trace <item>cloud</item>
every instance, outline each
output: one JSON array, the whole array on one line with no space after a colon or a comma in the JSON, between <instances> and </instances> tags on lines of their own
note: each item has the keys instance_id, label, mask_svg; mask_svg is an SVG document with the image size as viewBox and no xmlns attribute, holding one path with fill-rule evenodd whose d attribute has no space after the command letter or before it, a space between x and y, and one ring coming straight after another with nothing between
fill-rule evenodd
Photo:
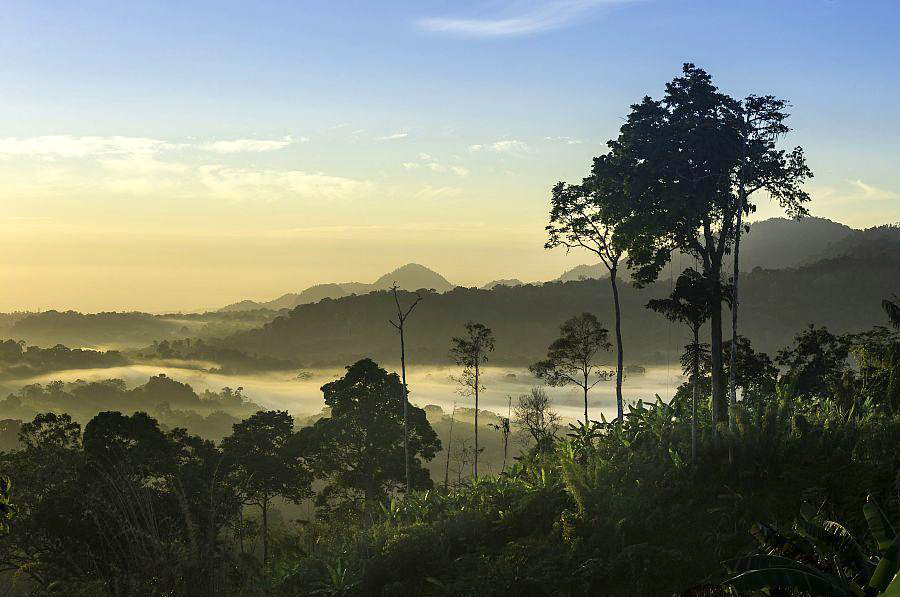
<instances>
[{"instance_id":1,"label":"cloud","mask_svg":"<svg viewBox=\"0 0 900 597\"><path fill-rule=\"evenodd\" d=\"M226 167L219 165L206 165L199 168L199 180L210 192L218 197L237 200L254 199L277 200L292 198L334 200L345 199L370 189L372 183L318 173L310 173L294 170L285 171L275 170L254 170Z\"/></svg>"},{"instance_id":2,"label":"cloud","mask_svg":"<svg viewBox=\"0 0 900 597\"><path fill-rule=\"evenodd\" d=\"M225 154L251 152L263 152L276 151L282 149L296 141L290 136L285 136L278 140L260 140L252 139L222 140L209 143L202 145L201 148L218 153ZM301 137L297 140L304 142L308 140L308 137Z\"/></svg>"},{"instance_id":3,"label":"cloud","mask_svg":"<svg viewBox=\"0 0 900 597\"><path fill-rule=\"evenodd\" d=\"M858 189L863 197L867 199L893 199L898 197L898 193L879 188L857 179L846 181Z\"/></svg>"},{"instance_id":4,"label":"cloud","mask_svg":"<svg viewBox=\"0 0 900 597\"><path fill-rule=\"evenodd\" d=\"M438 187L427 185L416 193L416 198L424 200L439 200L452 198L460 196L463 192L461 188L448 186L438 186Z\"/></svg>"},{"instance_id":5,"label":"cloud","mask_svg":"<svg viewBox=\"0 0 900 597\"><path fill-rule=\"evenodd\" d=\"M635 0L552 0L531 3L531 7L516 13L508 11L505 14L476 18L432 17L419 20L417 25L428 31L474 37L505 37L531 34L559 28L575 22L587 12L601 7L627 3Z\"/></svg>"},{"instance_id":6,"label":"cloud","mask_svg":"<svg viewBox=\"0 0 900 597\"><path fill-rule=\"evenodd\" d=\"M405 162L401 164L404 169L409 170L418 170L424 168L428 169L434 172L450 172L460 177L464 177L468 176L470 172L467 168L460 166L448 166L435 161L423 161L426 160L432 160L431 156L427 154L421 153L420 155L421 162Z\"/></svg>"},{"instance_id":7,"label":"cloud","mask_svg":"<svg viewBox=\"0 0 900 597\"><path fill-rule=\"evenodd\" d=\"M69 135L48 135L44 136L25 138L9 137L0 139L0 155L7 157L15 156L53 158L82 158L92 156L101 156L131 154L150 154L169 149L174 149L180 146L156 139L143 137L114 136L110 137L90 136L77 137Z\"/></svg>"},{"instance_id":8,"label":"cloud","mask_svg":"<svg viewBox=\"0 0 900 597\"><path fill-rule=\"evenodd\" d=\"M553 137L547 136L549 137L545 137L545 140L552 141L557 141L562 142L569 145L581 144L582 140L578 139L568 136L559 136Z\"/></svg>"},{"instance_id":9,"label":"cloud","mask_svg":"<svg viewBox=\"0 0 900 597\"><path fill-rule=\"evenodd\" d=\"M389 135L383 136L375 137L375 140L393 140L402 139L408 137L409 133L407 132L398 132Z\"/></svg>"},{"instance_id":10,"label":"cloud","mask_svg":"<svg viewBox=\"0 0 900 597\"><path fill-rule=\"evenodd\" d=\"M473 152L488 151L499 153L505 153L521 151L525 151L529 148L525 142L517 140L502 140L487 144L477 144L469 146L469 150Z\"/></svg>"}]
</instances>

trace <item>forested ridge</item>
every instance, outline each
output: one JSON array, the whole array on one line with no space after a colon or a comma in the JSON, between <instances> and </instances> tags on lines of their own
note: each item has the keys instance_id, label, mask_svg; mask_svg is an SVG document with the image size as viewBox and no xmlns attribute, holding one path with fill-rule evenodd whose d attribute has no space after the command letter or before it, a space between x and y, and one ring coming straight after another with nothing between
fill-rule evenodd
<instances>
[{"instance_id":1,"label":"forested ridge","mask_svg":"<svg viewBox=\"0 0 900 597\"><path fill-rule=\"evenodd\" d=\"M743 331L761 351L772 353L789 342L794 335L808 324L825 325L839 332L862 331L881 320L880 300L894 291L900 272L900 245L891 245L890 251L874 255L846 255L797 268L771 270L759 268L743 276ZM409 339L411 352L418 363L446 363L450 360L441 339L452 335L460 324L471 319L483 321L497 332L499 345L494 363L525 365L539 358L542 350L553 338L559 323L571 314L586 311L596 313L607 322L611 321L611 291L606 280L586 280L511 287L496 287L491 290L460 288L441 294L428 292L419 308L417 324ZM396 341L390 327L372 313L388 313L393 299L389 292L379 292L299 306L259 329L246 330L221 340L221 344L247 352L297 360L306 366L335 365L368 355L384 362L396 361ZM664 363L678 358L686 332L647 312L643 305L649 300L668 295L673 281L667 278L640 289L624 283L621 290L623 323L630 340L629 362L640 364ZM684 268L694 263L684 260Z\"/></svg>"}]
</instances>

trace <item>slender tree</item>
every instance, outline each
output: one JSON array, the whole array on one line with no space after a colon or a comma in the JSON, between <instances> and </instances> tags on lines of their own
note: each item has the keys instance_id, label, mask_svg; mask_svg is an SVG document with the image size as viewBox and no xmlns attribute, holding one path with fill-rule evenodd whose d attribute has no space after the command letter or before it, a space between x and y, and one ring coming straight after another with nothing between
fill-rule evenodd
<instances>
[{"instance_id":1,"label":"slender tree","mask_svg":"<svg viewBox=\"0 0 900 597\"><path fill-rule=\"evenodd\" d=\"M618 233L618 227L629 208L624 185L624 172L615 160L602 156L595 159L591 175L579 185L571 185L561 182L552 189L550 222L546 228L549 237L545 245L547 249L562 246L569 250L573 248L582 248L596 255L608 271L613 296L617 358L616 379L617 416L621 422L625 413L622 392L624 361L621 320L621 310L618 286L618 273L624 250L623 242Z\"/></svg>"},{"instance_id":2,"label":"slender tree","mask_svg":"<svg viewBox=\"0 0 900 597\"><path fill-rule=\"evenodd\" d=\"M450 420L448 441L446 463L445 467L444 490L446 491L448 487L449 470L452 448L453 430L456 406L456 403L454 402Z\"/></svg>"},{"instance_id":3,"label":"slender tree","mask_svg":"<svg viewBox=\"0 0 900 597\"><path fill-rule=\"evenodd\" d=\"M690 375L692 387L691 448L692 462L696 462L697 440L697 404L700 375L700 365L708 346L700 343L699 339L700 327L711 317L712 307L709 300L713 294L709 287L711 282L693 268L688 268L680 275L670 296L663 299L653 299L647 303L647 308L662 314L671 321L688 324L692 334L692 342L686 346L682 361L683 370Z\"/></svg>"},{"instance_id":4,"label":"slender tree","mask_svg":"<svg viewBox=\"0 0 900 597\"><path fill-rule=\"evenodd\" d=\"M609 350L611 346L608 340L608 332L593 314L586 312L569 319L560 326L560 336L552 342L548 349L547 358L530 366L530 371L537 377L545 380L551 386L577 385L583 392L585 425L589 425L588 406L588 393L596 384L609 378L609 373L598 369L596 358L599 352Z\"/></svg>"},{"instance_id":5,"label":"slender tree","mask_svg":"<svg viewBox=\"0 0 900 597\"><path fill-rule=\"evenodd\" d=\"M806 164L802 149L798 147L789 153L776 147L776 141L791 130L786 125L788 102L770 95L764 96L749 95L741 104L741 149L738 165L733 169L735 181L732 186L737 203L735 234L733 254L733 285L731 299L732 331L732 347L738 343L739 269L740 242L744 227L742 217L755 211L755 206L747 201L749 197L759 191L763 191L778 202L789 215L798 218L805 216L808 212L803 203L809 201L809 195L799 186L813 174ZM729 376L729 396L732 415L729 420L733 429L735 423L734 410L736 403L737 377L736 350L732 350L730 355Z\"/></svg>"},{"instance_id":6,"label":"slender tree","mask_svg":"<svg viewBox=\"0 0 900 597\"><path fill-rule=\"evenodd\" d=\"M469 321L466 325L466 336L452 338L450 352L456 363L464 368L461 376L456 380L459 384L464 395L473 395L475 402L474 433L474 478L478 478L478 465L479 445L478 440L479 396L481 388L480 371L481 365L488 361L488 354L494 350L494 337L491 329L486 327L482 324Z\"/></svg>"},{"instance_id":7,"label":"slender tree","mask_svg":"<svg viewBox=\"0 0 900 597\"><path fill-rule=\"evenodd\" d=\"M410 493L409 437L408 422L409 393L406 375L405 330L405 322L422 297L416 293L416 298L405 311L401 306L396 282L391 286L397 312L397 317L396 321L390 320L391 325L397 330L399 334L401 353L401 373L404 398L403 411L404 447L406 491Z\"/></svg>"},{"instance_id":8,"label":"slender tree","mask_svg":"<svg viewBox=\"0 0 900 597\"><path fill-rule=\"evenodd\" d=\"M501 471L505 471L508 449L508 441L511 429L510 418L500 416L498 424L490 424L490 426L501 433L503 440L503 452L504 456ZM508 398L511 402L511 397Z\"/></svg>"},{"instance_id":9,"label":"slender tree","mask_svg":"<svg viewBox=\"0 0 900 597\"><path fill-rule=\"evenodd\" d=\"M733 249L739 224L738 214L752 213L756 207L748 200L752 191L763 189L778 200L788 213L796 216L806 213L803 203L809 198L796 185L810 175L800 148L788 153L780 151L762 151L760 146L748 144L746 105L717 90L707 72L685 63L682 75L668 84L661 101L647 97L633 107L616 140L610 142L610 160L627 171L627 192L630 208L620 224L635 282L639 285L655 280L675 250L692 255L702 263L702 273L709 280L721 280L725 256ZM722 295L720 285L711 285L711 340L712 388L714 420L727 424L729 411L723 370Z\"/></svg>"}]
</instances>

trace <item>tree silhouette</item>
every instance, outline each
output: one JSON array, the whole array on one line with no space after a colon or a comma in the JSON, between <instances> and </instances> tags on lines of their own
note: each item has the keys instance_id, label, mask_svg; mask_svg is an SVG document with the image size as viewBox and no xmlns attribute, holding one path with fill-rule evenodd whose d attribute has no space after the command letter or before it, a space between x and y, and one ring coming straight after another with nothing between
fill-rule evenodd
<instances>
[{"instance_id":1,"label":"tree silhouette","mask_svg":"<svg viewBox=\"0 0 900 597\"><path fill-rule=\"evenodd\" d=\"M432 480L419 459L431 460L442 446L422 409L410 405L408 409L408 435L404 434L403 420L404 402L402 382L395 373L389 373L370 359L363 359L347 367L343 377L322 386L324 400L331 416L320 419L310 427L301 429L297 438L303 452L314 456L316 477L324 480L326 484L317 501L322 508L355 508L362 499L362 510L373 507L390 493L405 488L404 438L408 437L410 454L411 490L432 488Z\"/></svg>"},{"instance_id":2,"label":"tree silhouette","mask_svg":"<svg viewBox=\"0 0 900 597\"><path fill-rule=\"evenodd\" d=\"M530 366L530 371L537 377L545 380L551 386L577 385L583 392L585 425L589 425L588 408L588 392L599 382L608 379L609 375L607 371L597 371L596 357L599 352L609 350L608 332L592 313L583 313L569 319L560 326L560 336L552 342L548 349L547 358ZM591 382L591 376L596 373L597 379Z\"/></svg>"},{"instance_id":3,"label":"tree silhouette","mask_svg":"<svg viewBox=\"0 0 900 597\"><path fill-rule=\"evenodd\" d=\"M540 452L547 452L552 451L553 441L560 426L559 421L560 417L552 408L551 400L542 387L533 387L529 393L520 396L515 411L516 422L523 434L525 441L533 440L535 444L535 449Z\"/></svg>"},{"instance_id":4,"label":"tree silhouette","mask_svg":"<svg viewBox=\"0 0 900 597\"><path fill-rule=\"evenodd\" d=\"M739 226L738 215L756 210L748 199L752 192L765 188L789 214L797 216L807 213L803 203L809 199L796 185L810 175L799 147L788 155L767 144L766 121L775 127L783 117L776 100L752 100L749 107L716 89L708 73L690 63L684 65L682 75L669 83L661 101L646 97L633 108L617 139L609 143L614 160L627 165L629 212L619 227L626 231L624 238L635 281L640 285L656 279L676 249L693 256L702 263L702 273L710 280L721 280L724 258L733 247ZM710 300L712 387L714 421L728 422L728 405L723 374L722 300L721 285L713 284Z\"/></svg>"},{"instance_id":5,"label":"tree silhouette","mask_svg":"<svg viewBox=\"0 0 900 597\"><path fill-rule=\"evenodd\" d=\"M222 441L223 452L237 485L241 488L244 503L255 505L260 508L262 516L263 550L263 564L268 564L268 515L273 499L279 496L296 504L309 494L309 475L301 460L297 443L292 441L294 420L287 411L261 411L234 425L233 433Z\"/></svg>"},{"instance_id":6,"label":"tree silhouette","mask_svg":"<svg viewBox=\"0 0 900 597\"><path fill-rule=\"evenodd\" d=\"M813 174L806 164L802 149L798 146L788 153L776 147L776 141L791 130L783 123L787 118L787 101L770 95L764 96L749 95L741 104L741 151L738 164L733 170L735 181L731 186L737 202L733 260L733 287L731 304L732 324L732 345L738 341L738 309L739 261L740 243L743 230L742 216L752 214L756 207L748 202L748 198L758 191L764 191L779 204L790 216L798 218L809 213L803 203L809 201L811 197L799 186ZM733 350L730 355L729 378L729 392L732 414L736 403L737 373L736 359L738 351ZM729 420L733 428L735 420L733 415Z\"/></svg>"},{"instance_id":7,"label":"tree silhouette","mask_svg":"<svg viewBox=\"0 0 900 597\"><path fill-rule=\"evenodd\" d=\"M691 448L692 462L696 462L697 438L697 403L700 373L700 365L709 349L699 341L700 328L710 317L713 309L709 298L715 294L710 289L711 281L692 268L687 268L679 277L669 297L662 299L653 299L647 303L647 308L662 314L671 321L687 324L692 332L692 342L686 346L682 359L683 370L690 376L692 387Z\"/></svg>"},{"instance_id":8,"label":"tree silhouette","mask_svg":"<svg viewBox=\"0 0 900 597\"><path fill-rule=\"evenodd\" d=\"M561 182L552 189L550 222L546 228L549 238L545 245L546 249L564 245L567 250L578 247L596 254L608 271L613 295L617 357L616 383L617 415L621 422L624 412L622 392L623 368L623 347L621 327L621 309L617 279L618 269L624 250L622 240L617 232L622 217L628 210L624 181L624 171L618 167L618 162L607 155L595 158L591 175L585 179L581 185L571 185Z\"/></svg>"},{"instance_id":9,"label":"tree silhouette","mask_svg":"<svg viewBox=\"0 0 900 597\"><path fill-rule=\"evenodd\" d=\"M390 320L391 325L396 328L399 334L401 353L401 373L404 398L403 409L404 447L406 490L408 494L411 488L410 481L409 452L408 425L408 413L409 393L406 375L405 328L405 324L406 320L416 306L422 299L421 295L416 294L416 298L405 311L401 307L398 292L397 284L394 282L391 288L397 312L397 321Z\"/></svg>"},{"instance_id":10,"label":"tree silhouette","mask_svg":"<svg viewBox=\"0 0 900 597\"><path fill-rule=\"evenodd\" d=\"M480 371L481 365L488 360L488 354L494 350L494 338L491 329L486 327L482 324L469 321L466 325L466 336L452 338L450 353L456 363L464 368L462 374L457 380L462 390L463 395L473 395L475 402L474 431L474 478L478 478L478 457L479 453L478 432L478 420L479 396L481 388Z\"/></svg>"}]
</instances>

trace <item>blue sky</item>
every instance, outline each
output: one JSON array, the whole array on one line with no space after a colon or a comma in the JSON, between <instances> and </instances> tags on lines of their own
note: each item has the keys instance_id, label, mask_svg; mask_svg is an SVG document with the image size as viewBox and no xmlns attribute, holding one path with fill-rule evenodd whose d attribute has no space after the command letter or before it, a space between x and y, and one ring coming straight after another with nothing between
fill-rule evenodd
<instances>
[{"instance_id":1,"label":"blue sky","mask_svg":"<svg viewBox=\"0 0 900 597\"><path fill-rule=\"evenodd\" d=\"M899 221L900 56L900 3L844 1L496 0L485 2L8 2L0 20L0 164L1 248L10 257L0 272L18 292L0 296L0 309L46 307L173 309L211 306L234 299L270 297L320 281L367 280L408 261L422 261L460 284L478 284L494 278L546 279L587 258L542 250L548 190L555 181L579 179L621 123L631 104L646 94L657 96L686 60L701 65L729 94L770 93L792 100L794 132L786 142L804 146L816 177L810 184L814 213L860 227ZM170 258L180 250L187 255L173 268ZM85 281L105 292L84 291Z\"/></svg>"}]
</instances>

